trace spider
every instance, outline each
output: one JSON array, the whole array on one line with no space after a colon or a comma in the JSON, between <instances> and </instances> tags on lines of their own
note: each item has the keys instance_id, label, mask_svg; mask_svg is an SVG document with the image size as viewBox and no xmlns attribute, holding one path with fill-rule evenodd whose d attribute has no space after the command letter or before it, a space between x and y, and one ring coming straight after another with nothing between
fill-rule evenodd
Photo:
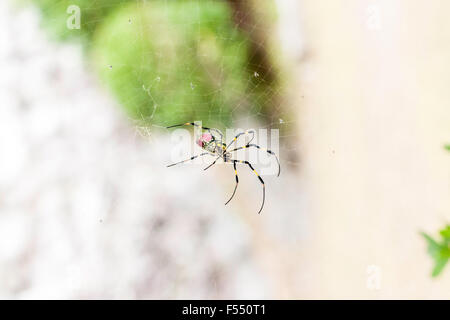
<instances>
[{"instance_id":1,"label":"spider","mask_svg":"<svg viewBox=\"0 0 450 320\"><path fill-rule=\"evenodd\" d=\"M272 151L250 143L253 139L255 134L255 130L249 130L237 134L229 144L224 143L223 135L221 131L217 129L204 127L192 122L174 125L167 127L167 129L182 126L194 126L198 127L202 130L207 130L200 137L197 142L197 143L205 152L185 160L168 165L167 167L171 167L188 161L194 160L195 158L207 155L218 156L209 166L203 169L206 170L212 166L221 158L226 163L233 164L236 182L234 190L231 196L225 205L231 201L235 194L239 182L236 164L239 163L248 165L248 166L258 178L262 185L263 191L263 197L261 207L257 214L260 214L264 206L265 198L265 185L263 180L255 170L250 162L246 161L231 159L231 153L235 151L252 147L265 151L276 158L278 165L278 177L280 174L280 163L276 154ZM231 145L236 142L239 137L243 135L247 135L249 134L253 135L250 140L245 146L235 148L231 150L228 150Z\"/></svg>"}]
</instances>

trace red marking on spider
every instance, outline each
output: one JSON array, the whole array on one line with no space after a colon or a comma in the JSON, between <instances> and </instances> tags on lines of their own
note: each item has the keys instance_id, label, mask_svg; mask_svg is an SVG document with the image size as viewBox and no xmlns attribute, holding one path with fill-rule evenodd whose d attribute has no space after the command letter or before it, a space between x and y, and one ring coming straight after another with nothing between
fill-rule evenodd
<instances>
[{"instance_id":1,"label":"red marking on spider","mask_svg":"<svg viewBox=\"0 0 450 320\"><path fill-rule=\"evenodd\" d=\"M212 140L212 135L209 133L203 133L197 142L198 145L203 148L204 144L206 144Z\"/></svg>"}]
</instances>

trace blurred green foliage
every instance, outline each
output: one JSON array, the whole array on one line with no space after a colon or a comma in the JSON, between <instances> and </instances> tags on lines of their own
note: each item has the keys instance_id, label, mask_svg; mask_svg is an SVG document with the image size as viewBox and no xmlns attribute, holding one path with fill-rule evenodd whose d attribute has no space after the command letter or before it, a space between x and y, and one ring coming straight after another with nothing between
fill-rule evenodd
<instances>
[{"instance_id":1,"label":"blurred green foliage","mask_svg":"<svg viewBox=\"0 0 450 320\"><path fill-rule=\"evenodd\" d=\"M157 122L182 123L194 119L205 120L211 117L229 124L231 117L231 106L236 106L245 95L248 75L245 69L248 50L244 36L232 24L228 7L225 3L205 1L200 7L196 2L157 2L146 5L131 5L118 10L106 18L94 37L92 46L93 60L101 77L113 91L131 115L149 117L154 113Z\"/></svg>"},{"instance_id":2,"label":"blurred green foliage","mask_svg":"<svg viewBox=\"0 0 450 320\"><path fill-rule=\"evenodd\" d=\"M425 233L422 233L422 235L426 240L428 244L428 252L434 261L434 267L432 272L432 276L435 277L440 274L447 263L450 257L450 225L447 225L444 229L440 230L440 234L442 238L440 242L435 240L431 237ZM445 145L443 149L450 151L450 145Z\"/></svg>"},{"instance_id":3,"label":"blurred green foliage","mask_svg":"<svg viewBox=\"0 0 450 320\"><path fill-rule=\"evenodd\" d=\"M83 41L87 44L97 28L103 21L104 17L116 9L135 1L131 0L30 0L40 8L43 16L42 25L55 37L59 39L79 39ZM80 29L68 29L66 26L66 22L69 15L66 9L71 5L77 5L81 10L81 22Z\"/></svg>"},{"instance_id":4,"label":"blurred green foliage","mask_svg":"<svg viewBox=\"0 0 450 320\"><path fill-rule=\"evenodd\" d=\"M450 225L447 225L444 229L440 230L440 235L442 239L440 241L434 239L430 236L425 233L421 233L426 240L428 244L428 252L434 261L434 267L432 272L432 276L435 277L440 274L450 258Z\"/></svg>"},{"instance_id":5,"label":"blurred green foliage","mask_svg":"<svg viewBox=\"0 0 450 320\"><path fill-rule=\"evenodd\" d=\"M234 24L231 9L227 2L207 0L151 1L115 0L30 0L40 7L43 14L43 23L58 39L78 39L84 43L91 66L99 74L102 81L118 99L130 116L138 119L163 125L196 120L208 121L208 126L231 125L233 112L245 111L247 115L252 112L259 116L270 107L271 101L270 93L277 91L267 85L262 77L258 78L251 68L251 43L246 34ZM70 15L66 10L71 5L80 6L81 16L81 28L72 30L66 28L66 21Z\"/></svg>"}]
</instances>

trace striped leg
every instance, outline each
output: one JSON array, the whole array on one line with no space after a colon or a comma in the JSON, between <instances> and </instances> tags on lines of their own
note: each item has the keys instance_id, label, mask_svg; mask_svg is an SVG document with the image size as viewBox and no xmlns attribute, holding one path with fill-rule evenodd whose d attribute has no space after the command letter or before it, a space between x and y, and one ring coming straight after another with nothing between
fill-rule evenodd
<instances>
[{"instance_id":1,"label":"striped leg","mask_svg":"<svg viewBox=\"0 0 450 320\"><path fill-rule=\"evenodd\" d=\"M225 149L225 151L234 143L235 143L238 138L242 135L246 135L251 133L252 134L252 138L250 139L249 143L253 140L255 135L255 131L253 130L246 130L248 131L242 132L236 135L233 139L227 146Z\"/></svg>"},{"instance_id":2,"label":"striped leg","mask_svg":"<svg viewBox=\"0 0 450 320\"><path fill-rule=\"evenodd\" d=\"M276 154L272 151L267 149L268 148L263 148L258 145L254 144L247 144L247 145L233 149L227 152L228 153L234 152L235 151L252 147L256 147L256 148L266 152L272 155L274 155L278 164L278 177L280 174L280 163L278 158Z\"/></svg>"},{"instance_id":3,"label":"striped leg","mask_svg":"<svg viewBox=\"0 0 450 320\"><path fill-rule=\"evenodd\" d=\"M221 156L220 156L216 158L213 163L212 163L205 168L203 169L206 170L215 164L220 157L221 159Z\"/></svg>"},{"instance_id":4,"label":"striped leg","mask_svg":"<svg viewBox=\"0 0 450 320\"><path fill-rule=\"evenodd\" d=\"M260 214L264 206L265 200L265 185L263 180L256 171L253 167L250 162L246 161L238 160L230 160L226 162L240 163L243 163L248 165L249 167L258 178L262 185L263 189L263 198L260 210L259 209L258 214ZM237 184L236 187L234 188L237 188ZM236 175L237 177L237 172Z\"/></svg>"},{"instance_id":5,"label":"striped leg","mask_svg":"<svg viewBox=\"0 0 450 320\"><path fill-rule=\"evenodd\" d=\"M255 135L255 131L253 130L247 130L247 131L239 133L239 134L235 136L233 140L227 145L229 146L224 147L224 153L228 153L225 151L242 135L250 134L251 132L252 136L249 142L249 143L253 140ZM210 167L214 165L219 158L216 159L216 160L204 169L205 170L209 169ZM277 160L278 162L278 159Z\"/></svg>"},{"instance_id":6,"label":"striped leg","mask_svg":"<svg viewBox=\"0 0 450 320\"><path fill-rule=\"evenodd\" d=\"M225 204L226 205L231 201L235 194L239 181L237 173L236 162L238 161L234 160L233 163L234 170L236 182L234 190L231 197L230 198Z\"/></svg>"},{"instance_id":7,"label":"striped leg","mask_svg":"<svg viewBox=\"0 0 450 320\"><path fill-rule=\"evenodd\" d=\"M194 123L195 122L188 122L190 123L186 123L174 125L166 127L168 129L170 128L182 126L189 125L193 126L198 127L201 129L207 130L210 134L212 130L213 131L220 135L221 139L222 142L223 140L223 136L222 132L217 129L213 128L204 127Z\"/></svg>"},{"instance_id":8,"label":"striped leg","mask_svg":"<svg viewBox=\"0 0 450 320\"><path fill-rule=\"evenodd\" d=\"M233 139L225 148L223 152L228 154L227 150L240 136L251 133L252 134L252 138L250 139L249 143L252 141L255 136L255 131L253 130L247 130L247 131L239 133ZM219 157L212 163L204 169L203 170L209 169L210 168L214 165L216 164L217 160L219 160L220 157ZM280 170L278 170L278 175L280 174ZM234 149L236 150L240 149L238 148L239 149ZM233 149L232 151L234 151ZM278 162L278 159L277 160Z\"/></svg>"},{"instance_id":9,"label":"striped leg","mask_svg":"<svg viewBox=\"0 0 450 320\"><path fill-rule=\"evenodd\" d=\"M166 167L171 167L176 165L179 164L189 161L190 161L198 157L210 154L211 153L206 152L195 156L192 156L191 158L175 163L169 165Z\"/></svg>"}]
</instances>

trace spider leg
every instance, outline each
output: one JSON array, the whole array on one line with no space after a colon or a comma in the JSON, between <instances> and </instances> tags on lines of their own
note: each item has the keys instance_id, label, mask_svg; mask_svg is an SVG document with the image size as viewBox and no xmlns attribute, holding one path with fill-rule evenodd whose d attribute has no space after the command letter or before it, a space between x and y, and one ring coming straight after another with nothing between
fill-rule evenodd
<instances>
[{"instance_id":1,"label":"spider leg","mask_svg":"<svg viewBox=\"0 0 450 320\"><path fill-rule=\"evenodd\" d=\"M245 149L251 147L255 147L272 155L275 156L276 160L278 164L278 172L277 176L281 175L280 174L280 168L281 168L279 160L276 154L272 151L266 148L263 148L258 145L254 144L247 144L247 145L233 149L227 152L228 153L230 153L238 150Z\"/></svg>"},{"instance_id":2,"label":"spider leg","mask_svg":"<svg viewBox=\"0 0 450 320\"><path fill-rule=\"evenodd\" d=\"M187 123L179 124L166 127L168 129L170 128L182 126L189 125L193 126L198 127L201 129L207 130L210 134L212 130L213 131L219 134L221 138L222 142L223 140L223 135L221 131L217 129L213 128L204 127L193 122L189 122Z\"/></svg>"},{"instance_id":3,"label":"spider leg","mask_svg":"<svg viewBox=\"0 0 450 320\"><path fill-rule=\"evenodd\" d=\"M265 198L265 185L263 180L253 167L248 161L241 161L241 163L246 163L252 171L253 171L260 181L262 185L263 189L263 198L260 210L259 209L258 214L260 214L264 206Z\"/></svg>"},{"instance_id":4,"label":"spider leg","mask_svg":"<svg viewBox=\"0 0 450 320\"><path fill-rule=\"evenodd\" d=\"M203 127L199 125L192 122L188 123L186 123L174 125L166 127L167 129L171 128L176 127L187 125L190 125L206 129L210 129L209 128Z\"/></svg>"},{"instance_id":5,"label":"spider leg","mask_svg":"<svg viewBox=\"0 0 450 320\"><path fill-rule=\"evenodd\" d=\"M221 131L217 129L213 128L209 128L207 129L210 134L212 130L213 131L219 134L220 136L221 143L223 140L223 135Z\"/></svg>"},{"instance_id":6,"label":"spider leg","mask_svg":"<svg viewBox=\"0 0 450 320\"><path fill-rule=\"evenodd\" d=\"M205 168L203 169L206 170L215 164L220 157L221 159L221 156L217 157L214 161L215 162L213 162Z\"/></svg>"},{"instance_id":7,"label":"spider leg","mask_svg":"<svg viewBox=\"0 0 450 320\"><path fill-rule=\"evenodd\" d=\"M253 167L250 162L246 161L238 160L228 160L229 163L233 162L234 164L239 163L247 164L249 167L258 178L262 185L263 189L263 198L260 210L259 209L258 214L260 214L264 206L265 200L265 184L263 180ZM238 182L237 175L237 170L236 173L236 179ZM235 189L237 188L237 184L236 183ZM234 191L233 194L234 196Z\"/></svg>"},{"instance_id":8,"label":"spider leg","mask_svg":"<svg viewBox=\"0 0 450 320\"><path fill-rule=\"evenodd\" d=\"M234 143L235 143L238 138L242 135L252 134L252 138L250 139L249 143L253 140L255 135L255 131L253 130L248 130L244 132L242 132L236 135L233 139L227 146L224 151L225 151Z\"/></svg>"},{"instance_id":9,"label":"spider leg","mask_svg":"<svg viewBox=\"0 0 450 320\"><path fill-rule=\"evenodd\" d=\"M209 152L205 152L195 156L192 156L191 158L175 163L169 165L166 167L171 167L176 165L179 164L189 161L190 161L198 157L210 154Z\"/></svg>"},{"instance_id":10,"label":"spider leg","mask_svg":"<svg viewBox=\"0 0 450 320\"><path fill-rule=\"evenodd\" d=\"M234 190L231 196L227 202L224 204L226 205L231 201L235 194L239 181L237 172L236 163L238 161L234 160L233 161L234 172L235 174L236 182Z\"/></svg>"},{"instance_id":11,"label":"spider leg","mask_svg":"<svg viewBox=\"0 0 450 320\"><path fill-rule=\"evenodd\" d=\"M237 134L231 142L230 142L226 147L224 143L223 155L229 152L226 151L241 135L252 134L252 136L249 142L249 143L254 139L255 135L255 131L253 130L247 130L247 131ZM214 161L214 162L204 169L205 170L206 170L216 163L216 162L220 157ZM223 141L223 137L221 134L222 138L222 142ZM217 129L213 129L211 130L215 130ZM277 160L278 162L278 159Z\"/></svg>"}]
</instances>

